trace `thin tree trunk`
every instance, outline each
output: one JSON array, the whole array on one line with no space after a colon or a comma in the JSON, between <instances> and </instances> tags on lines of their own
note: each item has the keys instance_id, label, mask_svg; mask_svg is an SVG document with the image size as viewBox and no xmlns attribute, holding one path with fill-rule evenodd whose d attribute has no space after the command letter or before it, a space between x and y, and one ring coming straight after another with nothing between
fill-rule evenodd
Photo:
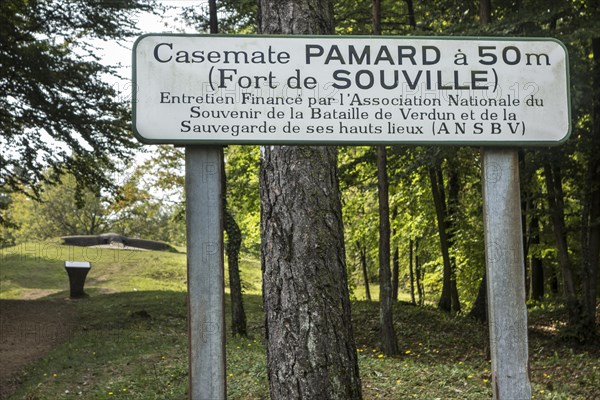
<instances>
[{"instance_id":1,"label":"thin tree trunk","mask_svg":"<svg viewBox=\"0 0 600 400\"><path fill-rule=\"evenodd\" d=\"M210 33L213 34L217 34L218 32L218 20L217 9L216 0L208 0L209 8L209 25Z\"/></svg>"},{"instance_id":2,"label":"thin tree trunk","mask_svg":"<svg viewBox=\"0 0 600 400\"><path fill-rule=\"evenodd\" d=\"M228 239L226 247L226 251L228 259L228 263L229 281L232 318L231 328L233 335L247 336L246 316L243 304L243 299L241 281L239 267L239 256L242 239L241 231L237 223L228 209L224 207L224 225Z\"/></svg>"},{"instance_id":3,"label":"thin tree trunk","mask_svg":"<svg viewBox=\"0 0 600 400\"><path fill-rule=\"evenodd\" d=\"M382 34L381 29L381 0L372 0L372 10L373 8L372 17L372 21L373 35L380 35Z\"/></svg>"},{"instance_id":4,"label":"thin tree trunk","mask_svg":"<svg viewBox=\"0 0 600 400\"><path fill-rule=\"evenodd\" d=\"M418 294L418 303L421 307L424 303L424 288L422 284L423 274L422 268L420 262L419 254L418 249L419 240L417 237L415 240L415 249L414 247L415 255L415 262L416 282Z\"/></svg>"},{"instance_id":5,"label":"thin tree trunk","mask_svg":"<svg viewBox=\"0 0 600 400\"><path fill-rule=\"evenodd\" d=\"M492 8L491 4L491 0L480 0L479 5L479 12L480 22L482 25L489 24L491 20L491 12Z\"/></svg>"},{"instance_id":6,"label":"thin tree trunk","mask_svg":"<svg viewBox=\"0 0 600 400\"><path fill-rule=\"evenodd\" d=\"M409 24L413 30L416 30L417 26L415 15L414 6L413 0L404 0L407 5L407 12L409 23Z\"/></svg>"},{"instance_id":7,"label":"thin tree trunk","mask_svg":"<svg viewBox=\"0 0 600 400\"><path fill-rule=\"evenodd\" d=\"M268 373L271 399L362 399L361 388L351 314L345 258L343 227L337 169L337 148L332 146L267 146L262 149L260 182L263 289ZM258 0L259 33L267 34L332 34L334 30L332 0Z\"/></svg>"},{"instance_id":8,"label":"thin tree trunk","mask_svg":"<svg viewBox=\"0 0 600 400\"><path fill-rule=\"evenodd\" d=\"M394 355L398 353L398 348L396 336L393 324L393 304L390 269L390 226L389 195L388 191L389 185L387 171L387 154L385 146L377 146L377 170L379 205L379 251L380 305L380 323L382 346L383 353L387 355ZM381 17L380 0L373 0L373 35L381 35Z\"/></svg>"},{"instance_id":9,"label":"thin tree trunk","mask_svg":"<svg viewBox=\"0 0 600 400\"><path fill-rule=\"evenodd\" d=\"M398 301L399 289L399 279L400 281L399 272L400 274L399 267L399 248L397 243L395 243L394 248L392 259L392 298L394 301ZM397 215L397 207L394 207L392 214L392 220L396 221ZM392 229L392 237L395 237L396 233L395 229Z\"/></svg>"},{"instance_id":10,"label":"thin tree trunk","mask_svg":"<svg viewBox=\"0 0 600 400\"><path fill-rule=\"evenodd\" d=\"M392 260L392 299L397 302L399 293L399 249L397 245L393 247L394 249Z\"/></svg>"},{"instance_id":11,"label":"thin tree trunk","mask_svg":"<svg viewBox=\"0 0 600 400\"><path fill-rule=\"evenodd\" d=\"M589 219L582 229L587 229L587 241L584 246L587 254L582 254L583 263L584 279L583 292L584 290L583 324L588 337L595 336L597 327L596 322L597 293L599 261L600 255L600 193L599 182L594 182L593 177L588 178L589 185L588 187L592 192L589 196ZM600 162L591 160L588 175L600 176Z\"/></svg>"},{"instance_id":12,"label":"thin tree trunk","mask_svg":"<svg viewBox=\"0 0 600 400\"><path fill-rule=\"evenodd\" d=\"M370 290L370 286L368 276L367 250L361 243L357 241L356 246L358 248L363 279L365 290L366 299L369 301L372 301Z\"/></svg>"},{"instance_id":13,"label":"thin tree trunk","mask_svg":"<svg viewBox=\"0 0 600 400\"><path fill-rule=\"evenodd\" d=\"M544 272L542 260L536 255L531 255L531 290L530 292L532 300L541 301L544 296ZM539 228L539 220L534 210L533 214L532 214L529 226L529 234L531 245L536 245L540 243Z\"/></svg>"},{"instance_id":14,"label":"thin tree trunk","mask_svg":"<svg viewBox=\"0 0 600 400\"><path fill-rule=\"evenodd\" d=\"M414 268L413 263L413 241L412 237L409 241L409 270L410 286L411 300L412 304L416 304L415 297L414 276L414 271L413 273Z\"/></svg>"},{"instance_id":15,"label":"thin tree trunk","mask_svg":"<svg viewBox=\"0 0 600 400\"><path fill-rule=\"evenodd\" d=\"M582 224L582 242L584 250L582 257L584 278L583 283L584 307L583 324L590 338L596 334L596 318L598 275L600 256L600 178L600 162L598 155L600 147L600 37L592 38L592 50L594 57L593 75L594 89L593 98L591 148L596 149L588 154L588 170L586 182L586 190L588 194L585 200L587 211Z\"/></svg>"},{"instance_id":16,"label":"thin tree trunk","mask_svg":"<svg viewBox=\"0 0 600 400\"><path fill-rule=\"evenodd\" d=\"M471 309L468 314L468 317L475 319L481 322L487 322L487 276L484 270L484 275L481 282L479 286L478 293L476 298Z\"/></svg>"},{"instance_id":17,"label":"thin tree trunk","mask_svg":"<svg viewBox=\"0 0 600 400\"><path fill-rule=\"evenodd\" d=\"M454 220L458 214L459 198L459 191L460 189L458 173L458 166L454 166L450 168L448 176L448 217L445 221L447 231L448 247L450 248L454 242ZM459 313L461 310L457 286L457 271L456 258L453 254L450 258L451 299L451 304L452 312ZM440 182L443 182L440 169Z\"/></svg>"},{"instance_id":18,"label":"thin tree trunk","mask_svg":"<svg viewBox=\"0 0 600 400\"><path fill-rule=\"evenodd\" d=\"M526 184L520 185L521 197L521 222L523 249L523 269L525 284L525 299L529 298L530 294L529 257L529 247L531 239L530 235L528 235L528 228L527 217L533 208L533 204L532 195L528 189L530 187L531 179L530 174L527 173L527 169L525 165L525 149L519 149L518 156L519 170L522 176L520 178L520 182L524 182Z\"/></svg>"},{"instance_id":19,"label":"thin tree trunk","mask_svg":"<svg viewBox=\"0 0 600 400\"><path fill-rule=\"evenodd\" d=\"M576 327L581 321L581 314L580 305L577 299L571 261L568 254L567 234L565 225L564 214L564 193L562 187L562 175L559 167L551 164L547 161L544 165L544 172L547 189L547 197L550 210L554 233L557 246L559 263L561 269L563 288L569 319L569 323L572 327Z\"/></svg>"},{"instance_id":20,"label":"thin tree trunk","mask_svg":"<svg viewBox=\"0 0 600 400\"><path fill-rule=\"evenodd\" d=\"M552 268L552 273L550 279L550 291L552 295L557 296L559 293L559 288L558 269L556 268Z\"/></svg>"},{"instance_id":21,"label":"thin tree trunk","mask_svg":"<svg viewBox=\"0 0 600 400\"><path fill-rule=\"evenodd\" d=\"M485 265L484 264L483 269L484 272L482 280L480 284L477 296L468 316L482 322L487 322L487 277ZM492 8L491 4L491 0L480 0L478 9L479 11L480 25L488 25L491 21L491 12Z\"/></svg>"},{"instance_id":22,"label":"thin tree trunk","mask_svg":"<svg viewBox=\"0 0 600 400\"><path fill-rule=\"evenodd\" d=\"M379 264L380 286L380 324L383 353L387 355L393 355L398 353L398 348L396 336L393 324L392 293L390 267L390 233L389 210L389 201L387 171L387 158L385 146L377 146L377 163L379 206Z\"/></svg>"},{"instance_id":23,"label":"thin tree trunk","mask_svg":"<svg viewBox=\"0 0 600 400\"><path fill-rule=\"evenodd\" d=\"M445 221L446 217L445 197L443 190L443 182L438 181L440 175L441 167L438 165L429 168L429 174L437 220L438 230L440 240L440 244L443 260L443 281L442 292L438 304L438 308L443 311L448 312L452 312L451 281L451 263L449 255L449 246Z\"/></svg>"},{"instance_id":24,"label":"thin tree trunk","mask_svg":"<svg viewBox=\"0 0 600 400\"><path fill-rule=\"evenodd\" d=\"M228 266L232 323L231 323L232 335L247 336L247 330L246 317L243 302L243 298L241 280L239 268L239 256L242 240L242 235L239 226L230 212L228 208L226 199L227 187L227 181L225 169L225 162L223 157L221 158L223 205L224 221L223 226L228 238L226 249L228 260ZM216 0L209 0L209 14L210 34L218 34L218 22Z\"/></svg>"}]
</instances>

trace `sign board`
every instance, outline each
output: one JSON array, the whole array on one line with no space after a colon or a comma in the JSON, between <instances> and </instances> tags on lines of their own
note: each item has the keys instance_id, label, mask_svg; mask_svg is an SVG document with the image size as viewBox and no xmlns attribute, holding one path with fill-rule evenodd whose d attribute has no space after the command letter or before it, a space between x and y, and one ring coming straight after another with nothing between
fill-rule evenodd
<instances>
[{"instance_id":1,"label":"sign board","mask_svg":"<svg viewBox=\"0 0 600 400\"><path fill-rule=\"evenodd\" d=\"M274 36L237 36L149 34L139 37L133 48L133 108L134 130L139 139L144 143L219 144L379 144L550 145L562 143L570 135L570 117L568 59L564 46L554 39L433 37Z\"/></svg>"}]
</instances>

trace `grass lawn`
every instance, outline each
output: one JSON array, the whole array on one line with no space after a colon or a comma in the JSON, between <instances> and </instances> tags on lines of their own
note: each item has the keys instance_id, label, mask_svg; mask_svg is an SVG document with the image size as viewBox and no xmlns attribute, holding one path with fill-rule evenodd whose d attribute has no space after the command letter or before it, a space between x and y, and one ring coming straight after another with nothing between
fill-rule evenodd
<instances>
[{"instance_id":1,"label":"grass lawn","mask_svg":"<svg viewBox=\"0 0 600 400\"><path fill-rule=\"evenodd\" d=\"M66 301L68 284L63 262L70 259L91 261L93 266L88 277L87 291L91 296L88 300L71 301L77 315L70 338L19 374L23 384L10 399L52 399L61 398L100 399L187 399L187 339L185 278L185 254L145 251L101 250L74 248L48 242L3 249L0 255L0 299L17 299L22 298ZM417 307L401 302L395 307L396 327L402 354L387 358L378 351L378 306L376 302L353 301L354 324L364 397L370 399L491 399L491 378L486 327L461 317L450 317L430 307ZM557 331L564 318L562 309L554 307L532 309L530 315L530 342L531 376L535 399L600 399L600 345L578 346L561 341ZM241 263L245 292L244 298L250 333L250 338L227 337L227 389L229 399L268 399L260 276L260 262L244 258Z\"/></svg>"}]
</instances>

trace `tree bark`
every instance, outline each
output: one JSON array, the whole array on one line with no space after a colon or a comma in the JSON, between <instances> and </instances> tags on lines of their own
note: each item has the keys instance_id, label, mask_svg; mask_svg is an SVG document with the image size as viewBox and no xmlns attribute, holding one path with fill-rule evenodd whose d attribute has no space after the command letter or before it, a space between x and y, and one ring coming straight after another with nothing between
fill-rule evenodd
<instances>
[{"instance_id":1,"label":"tree bark","mask_svg":"<svg viewBox=\"0 0 600 400\"><path fill-rule=\"evenodd\" d=\"M533 211L533 203L532 194L528 189L531 185L531 174L527 173L527 169L525 163L525 150L521 148L518 152L518 160L520 175L520 181L525 184L520 185L521 197L521 222L523 249L523 268L525 283L525 297L527 300L530 296L530 288L531 284L529 270L530 272L529 253L529 246L532 240L528 232L529 226L527 222L527 216Z\"/></svg>"},{"instance_id":2,"label":"tree bark","mask_svg":"<svg viewBox=\"0 0 600 400\"><path fill-rule=\"evenodd\" d=\"M479 5L479 11L480 23L483 25L489 24L491 20L491 10L492 12L491 0L480 0Z\"/></svg>"},{"instance_id":3,"label":"tree bark","mask_svg":"<svg viewBox=\"0 0 600 400\"><path fill-rule=\"evenodd\" d=\"M242 240L241 231L237 223L226 206L224 208L224 226L228 239L226 246L226 251L228 259L228 265L232 323L231 324L232 334L235 335L247 336L246 316L243 304L242 288L239 267L239 256Z\"/></svg>"},{"instance_id":4,"label":"tree bark","mask_svg":"<svg viewBox=\"0 0 600 400\"><path fill-rule=\"evenodd\" d=\"M218 18L216 0L208 0L209 8L209 24L210 34L214 34L218 33Z\"/></svg>"},{"instance_id":5,"label":"tree bark","mask_svg":"<svg viewBox=\"0 0 600 400\"><path fill-rule=\"evenodd\" d=\"M477 296L475 300L471 309L468 314L468 317L475 319L481 322L487 322L487 277L484 271L484 275L479 287Z\"/></svg>"},{"instance_id":6,"label":"tree bark","mask_svg":"<svg viewBox=\"0 0 600 400\"><path fill-rule=\"evenodd\" d=\"M530 294L532 300L541 301L544 296L544 273L542 260L536 255L531 255L531 289ZM532 245L536 245L540 243L539 228L539 220L537 216L534 212L531 218L529 226L529 232L530 242Z\"/></svg>"},{"instance_id":7,"label":"tree bark","mask_svg":"<svg viewBox=\"0 0 600 400\"><path fill-rule=\"evenodd\" d=\"M581 321L581 308L578 300L576 296L574 280L571 261L568 252L567 234L565 225L564 208L564 194L562 186L562 174L559 166L553 165L547 160L544 164L544 172L547 189L547 197L550 210L554 233L557 246L559 263L561 270L564 296L568 313L569 323L572 327L577 327Z\"/></svg>"},{"instance_id":8,"label":"tree bark","mask_svg":"<svg viewBox=\"0 0 600 400\"><path fill-rule=\"evenodd\" d=\"M445 225L447 230L448 248L452 247L454 242L453 238L454 234L454 221L459 212L458 208L459 204L459 191L460 189L458 173L458 166L453 166L449 169L448 178L448 215L445 221ZM457 272L456 258L453 254L450 258L450 269L451 291L451 306L452 312L459 313L461 309L458 292L456 276ZM440 169L440 180L443 186L443 178Z\"/></svg>"},{"instance_id":9,"label":"tree bark","mask_svg":"<svg viewBox=\"0 0 600 400\"><path fill-rule=\"evenodd\" d=\"M552 268L549 285L550 291L552 295L557 296L559 293L559 285L558 272L558 268Z\"/></svg>"},{"instance_id":10,"label":"tree bark","mask_svg":"<svg viewBox=\"0 0 600 400\"><path fill-rule=\"evenodd\" d=\"M356 246L359 252L361 268L362 272L366 298L368 301L372 301L368 276L367 250L360 242L356 242Z\"/></svg>"},{"instance_id":11,"label":"tree bark","mask_svg":"<svg viewBox=\"0 0 600 400\"><path fill-rule=\"evenodd\" d=\"M380 303L380 323L382 346L383 353L387 355L393 355L398 353L398 348L396 336L393 324L392 294L390 264L390 232L389 209L389 199L387 173L387 156L385 146L377 146L377 163L378 185L379 207L379 251Z\"/></svg>"},{"instance_id":12,"label":"tree bark","mask_svg":"<svg viewBox=\"0 0 600 400\"><path fill-rule=\"evenodd\" d=\"M437 220L438 230L443 261L443 277L442 292L438 304L438 308L443 311L448 312L452 312L452 300L451 263L449 253L449 244L446 226L446 217L447 215L445 201L445 195L443 189L443 181L439 182L441 175L441 167L438 165L429 168L429 174Z\"/></svg>"},{"instance_id":13,"label":"tree bark","mask_svg":"<svg viewBox=\"0 0 600 400\"><path fill-rule=\"evenodd\" d=\"M227 182L224 157L221 157L222 184L224 224L224 229L227 234L228 240L226 247L226 251L228 259L228 266L232 323L231 323L232 335L247 336L247 330L246 317L244 308L240 273L239 268L239 256L242 240L242 236L240 228L235 219L228 209L226 197L227 189ZM216 0L209 0L209 14L210 34L218 34L218 21Z\"/></svg>"},{"instance_id":14,"label":"tree bark","mask_svg":"<svg viewBox=\"0 0 600 400\"><path fill-rule=\"evenodd\" d=\"M399 249L397 242L394 246L394 249L392 259L392 297L393 301L398 301L399 289L399 282L400 278L399 275L400 273L399 268L400 270ZM396 220L397 216L397 207L394 207L392 214L392 220ZM392 237L395 237L396 233L396 229L392 229Z\"/></svg>"},{"instance_id":15,"label":"tree bark","mask_svg":"<svg viewBox=\"0 0 600 400\"><path fill-rule=\"evenodd\" d=\"M398 301L399 291L399 278L400 280L399 273L400 275L399 266L399 250L398 245L394 246L394 250L392 258L392 297L393 301Z\"/></svg>"},{"instance_id":16,"label":"tree bark","mask_svg":"<svg viewBox=\"0 0 600 400\"><path fill-rule=\"evenodd\" d=\"M416 30L417 26L415 15L414 7L414 3L413 0L405 0L405 2L407 6L407 12L409 23L409 24L413 30Z\"/></svg>"},{"instance_id":17,"label":"tree bark","mask_svg":"<svg viewBox=\"0 0 600 400\"><path fill-rule=\"evenodd\" d=\"M372 8L373 10L372 15L372 19L373 35L381 35L381 0L372 0Z\"/></svg>"},{"instance_id":18,"label":"tree bark","mask_svg":"<svg viewBox=\"0 0 600 400\"><path fill-rule=\"evenodd\" d=\"M594 56L593 75L594 89L593 98L591 146L592 150L588 156L586 187L586 196L584 208L584 216L582 226L582 245L583 249L582 260L582 269L584 277L583 284L583 324L590 337L596 335L596 318L598 274L600 259L600 183L598 177L600 177L600 162L598 155L600 147L600 37L592 38L592 51Z\"/></svg>"},{"instance_id":19,"label":"tree bark","mask_svg":"<svg viewBox=\"0 0 600 400\"><path fill-rule=\"evenodd\" d=\"M415 296L414 279L414 275L413 254L413 241L412 237L409 241L409 270L410 288L411 300L412 304L416 304Z\"/></svg>"},{"instance_id":20,"label":"tree bark","mask_svg":"<svg viewBox=\"0 0 600 400\"><path fill-rule=\"evenodd\" d=\"M260 176L263 294L266 328L267 362L271 399L362 399L355 342L352 326L346 268L341 206L337 170L337 148L329 146L265 146L262 151ZM333 1L304 0L259 0L259 32L263 34L333 34Z\"/></svg>"},{"instance_id":21,"label":"tree bark","mask_svg":"<svg viewBox=\"0 0 600 400\"><path fill-rule=\"evenodd\" d=\"M424 288L422 284L423 273L422 270L418 250L418 246L419 240L417 237L415 240L415 246L414 250L415 254L415 264L416 282L418 294L418 305L422 306L424 303Z\"/></svg>"},{"instance_id":22,"label":"tree bark","mask_svg":"<svg viewBox=\"0 0 600 400\"><path fill-rule=\"evenodd\" d=\"M379 301L380 299L380 323L382 346L383 353L387 355L394 355L398 353L398 348L396 336L393 324L393 295L391 283L390 264L390 222L389 199L389 184L387 172L387 154L385 146L377 146L377 169L379 212L379 268L380 290ZM381 7L380 0L373 0L373 35L381 35Z\"/></svg>"}]
</instances>

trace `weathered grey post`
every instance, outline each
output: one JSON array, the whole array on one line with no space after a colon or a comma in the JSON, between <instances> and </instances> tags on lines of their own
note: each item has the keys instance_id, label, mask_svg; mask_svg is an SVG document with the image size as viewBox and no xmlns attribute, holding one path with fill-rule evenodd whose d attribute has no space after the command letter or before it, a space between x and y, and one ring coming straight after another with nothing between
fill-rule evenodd
<instances>
[{"instance_id":1,"label":"weathered grey post","mask_svg":"<svg viewBox=\"0 0 600 400\"><path fill-rule=\"evenodd\" d=\"M483 148L483 175L484 221L488 297L488 312L492 366L492 375L493 395L495 400L531 400L531 389L529 377L527 323L527 313L525 299L525 286L523 268L523 251L517 149Z\"/></svg>"},{"instance_id":2,"label":"weathered grey post","mask_svg":"<svg viewBox=\"0 0 600 400\"><path fill-rule=\"evenodd\" d=\"M223 249L221 168L222 148L215 146L198 146L188 145L186 149L186 210L187 244L188 297L189 359L190 365L189 396L191 400L221 400L226 398L225 369L224 289Z\"/></svg>"}]
</instances>

